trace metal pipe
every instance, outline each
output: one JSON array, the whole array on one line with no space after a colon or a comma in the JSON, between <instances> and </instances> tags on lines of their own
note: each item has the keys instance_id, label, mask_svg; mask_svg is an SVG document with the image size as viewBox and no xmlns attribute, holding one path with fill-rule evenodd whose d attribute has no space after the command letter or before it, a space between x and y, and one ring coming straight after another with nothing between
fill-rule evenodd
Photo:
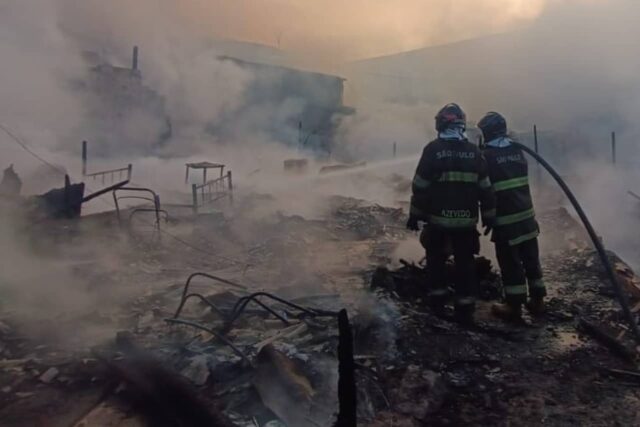
<instances>
[{"instance_id":1,"label":"metal pipe","mask_svg":"<svg viewBox=\"0 0 640 427\"><path fill-rule=\"evenodd\" d=\"M154 204L154 199L150 197L140 196L121 196L116 198L119 200L130 199L142 200L150 202L153 204Z\"/></svg>"},{"instance_id":2,"label":"metal pipe","mask_svg":"<svg viewBox=\"0 0 640 427\"><path fill-rule=\"evenodd\" d=\"M196 184L192 184L192 189L193 209L193 213L196 214L198 213L198 201L197 186Z\"/></svg>"},{"instance_id":3,"label":"metal pipe","mask_svg":"<svg viewBox=\"0 0 640 427\"><path fill-rule=\"evenodd\" d=\"M85 176L87 175L87 141L82 141L82 175Z\"/></svg>"},{"instance_id":4,"label":"metal pipe","mask_svg":"<svg viewBox=\"0 0 640 427\"><path fill-rule=\"evenodd\" d=\"M628 297L618 280L611 264L607 256L604 246L600 240L584 211L577 200L574 195L559 175L542 157L526 146L517 142L513 142L514 145L527 153L537 160L555 180L561 188L573 206L581 220L587 231L605 268L606 273L610 280L613 288L617 296L623 312L637 342L640 343L640 331L629 305Z\"/></svg>"},{"instance_id":5,"label":"metal pipe","mask_svg":"<svg viewBox=\"0 0 640 427\"><path fill-rule=\"evenodd\" d=\"M612 162L615 166L616 162L616 134L617 133L613 132L611 134L611 142L612 158Z\"/></svg>"},{"instance_id":6,"label":"metal pipe","mask_svg":"<svg viewBox=\"0 0 640 427\"><path fill-rule=\"evenodd\" d=\"M132 65L132 71L137 71L138 69L138 64L139 50L138 46L134 46L133 48Z\"/></svg>"},{"instance_id":7,"label":"metal pipe","mask_svg":"<svg viewBox=\"0 0 640 427\"><path fill-rule=\"evenodd\" d=\"M114 184L89 195L84 197L82 201L82 204L111 191L114 191L128 184L129 182L130 181L126 180L119 183Z\"/></svg>"},{"instance_id":8,"label":"metal pipe","mask_svg":"<svg viewBox=\"0 0 640 427\"><path fill-rule=\"evenodd\" d=\"M216 281L235 287L239 289L246 290L244 286L227 280L219 277L200 272L197 272L190 275L187 280L184 287L179 306L173 318L177 318L180 314L182 310L185 303L191 281L196 277L205 277L210 279Z\"/></svg>"},{"instance_id":9,"label":"metal pipe","mask_svg":"<svg viewBox=\"0 0 640 427\"><path fill-rule=\"evenodd\" d=\"M244 307L252 300L258 297L263 296L267 297L281 303L289 306L310 315L316 315L315 311L308 309L294 303L288 301L269 293L263 292L257 292L250 295L239 299L234 307L232 312L235 313L240 310L244 310Z\"/></svg>"},{"instance_id":10,"label":"metal pipe","mask_svg":"<svg viewBox=\"0 0 640 427\"><path fill-rule=\"evenodd\" d=\"M164 321L171 324L177 324L189 326L205 331L209 333L228 346L250 366L253 368L253 364L249 358L237 347L226 338L222 335L211 329L207 327L194 322L184 320L180 319L170 318Z\"/></svg>"},{"instance_id":11,"label":"metal pipe","mask_svg":"<svg viewBox=\"0 0 640 427\"><path fill-rule=\"evenodd\" d=\"M253 302L271 314L279 320L283 322L285 326L289 326L290 322L285 318L276 312L276 311L260 301L254 298L252 299L247 299L240 309L239 308L236 312L232 311L231 316L227 321L225 325L224 330L226 331L230 330L233 324L247 308L249 302Z\"/></svg>"},{"instance_id":12,"label":"metal pipe","mask_svg":"<svg viewBox=\"0 0 640 427\"><path fill-rule=\"evenodd\" d=\"M158 195L154 195L154 205L155 209L156 223L158 230L160 229L160 216L159 211L161 210L160 205L160 199Z\"/></svg>"}]
</instances>

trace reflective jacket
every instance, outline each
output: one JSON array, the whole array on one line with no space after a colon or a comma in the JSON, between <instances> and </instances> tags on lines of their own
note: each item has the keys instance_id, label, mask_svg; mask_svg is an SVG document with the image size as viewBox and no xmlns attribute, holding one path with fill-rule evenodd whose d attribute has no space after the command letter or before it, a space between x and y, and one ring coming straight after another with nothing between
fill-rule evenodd
<instances>
[{"instance_id":1,"label":"reflective jacket","mask_svg":"<svg viewBox=\"0 0 640 427\"><path fill-rule=\"evenodd\" d=\"M483 153L488 163L489 175L496 198L496 213L495 224L492 236L492 241L508 242L510 245L514 246L538 236L539 228L535 216L528 178L528 164L522 150L512 145L504 147L495 147L487 146Z\"/></svg>"},{"instance_id":2,"label":"reflective jacket","mask_svg":"<svg viewBox=\"0 0 640 427\"><path fill-rule=\"evenodd\" d=\"M427 222L430 226L441 227L447 229L475 229L478 221L478 212L480 208L484 224L491 224L495 215L495 200L488 175L486 162L478 148L466 140L456 141L437 139L428 144L424 149L412 183L411 215L415 218Z\"/></svg>"}]
</instances>

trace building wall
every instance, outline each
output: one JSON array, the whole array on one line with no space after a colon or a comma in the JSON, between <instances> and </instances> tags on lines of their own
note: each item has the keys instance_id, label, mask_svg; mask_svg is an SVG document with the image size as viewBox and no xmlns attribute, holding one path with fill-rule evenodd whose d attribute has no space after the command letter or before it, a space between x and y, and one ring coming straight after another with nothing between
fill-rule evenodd
<instances>
[{"instance_id":1,"label":"building wall","mask_svg":"<svg viewBox=\"0 0 640 427\"><path fill-rule=\"evenodd\" d=\"M335 76L305 71L284 67L243 61L227 57L221 59L231 61L252 72L253 80L245 93L245 106L240 113L249 113L258 109L279 111L266 126L272 139L290 146L302 146L313 151L320 152L329 151L334 142L335 132L341 118L352 110L343 106L344 79ZM225 129L217 129L223 133Z\"/></svg>"}]
</instances>

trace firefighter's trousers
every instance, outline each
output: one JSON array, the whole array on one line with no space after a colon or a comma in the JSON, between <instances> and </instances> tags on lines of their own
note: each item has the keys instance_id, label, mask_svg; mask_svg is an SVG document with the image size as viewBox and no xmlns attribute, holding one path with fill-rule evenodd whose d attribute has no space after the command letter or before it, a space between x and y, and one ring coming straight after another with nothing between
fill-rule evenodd
<instances>
[{"instance_id":1,"label":"firefighter's trousers","mask_svg":"<svg viewBox=\"0 0 640 427\"><path fill-rule=\"evenodd\" d=\"M539 259L539 251L537 237L514 246L510 246L507 242L495 242L496 255L501 272L505 299L507 303L514 304L522 304L526 302L528 293L531 298L540 298L546 296L546 291Z\"/></svg>"},{"instance_id":2,"label":"firefighter's trousers","mask_svg":"<svg viewBox=\"0 0 640 427\"><path fill-rule=\"evenodd\" d=\"M432 304L443 305L447 298L446 262L450 255L454 256L455 266L453 279L455 294L455 308L474 310L477 290L474 257L479 251L479 235L475 229L467 230L453 230L430 226L426 226L421 237L421 241L426 251L427 266L430 279L430 287L429 296Z\"/></svg>"}]
</instances>

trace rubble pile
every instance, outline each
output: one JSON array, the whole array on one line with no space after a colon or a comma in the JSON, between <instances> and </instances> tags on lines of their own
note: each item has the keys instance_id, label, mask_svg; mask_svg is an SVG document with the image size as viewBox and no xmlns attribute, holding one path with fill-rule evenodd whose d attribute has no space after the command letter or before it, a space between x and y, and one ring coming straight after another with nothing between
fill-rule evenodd
<instances>
[{"instance_id":1,"label":"rubble pile","mask_svg":"<svg viewBox=\"0 0 640 427\"><path fill-rule=\"evenodd\" d=\"M570 215L563 209L541 214L544 240L560 223L564 232L577 236L573 242L548 251L542 261L549 292L549 313L543 318L527 317L524 325L507 325L489 315L489 303L500 298L500 280L488 259L478 257L476 264L481 283L476 325L470 328L457 323L449 314L439 317L430 312L423 297L428 288L428 270L421 264L422 250L407 262L393 259L394 249L404 240L418 238L405 230L403 211L338 196L327 200L324 215L314 218L274 213L257 218L203 216L192 222L185 219L167 225L169 236L154 241L116 229L116 221L98 221L90 227L77 227L73 251L65 240L52 257L73 254L79 261L72 266L72 276L91 284L92 293L104 288L99 309L61 314L27 322L3 303L0 327L0 424L4 426L43 425L189 425L195 418L231 426L333 426L342 402L338 399L340 334L336 314L346 307L352 324L358 426L477 425L563 425L580 423L633 425L637 423L638 384L637 354L594 252L587 247ZM626 278L636 314L640 309L632 290L639 281L629 266L617 259L618 274ZM100 248L118 248L106 260L95 257L95 240ZM94 240L91 251L84 244Z\"/></svg>"},{"instance_id":2,"label":"rubble pile","mask_svg":"<svg viewBox=\"0 0 640 427\"><path fill-rule=\"evenodd\" d=\"M361 239L374 238L383 236L394 238L407 235L404 228L405 216L401 208L390 208L377 205L369 205L365 201L335 196L328 201L332 207L332 215L337 223L335 226L335 233L341 233L348 236L351 235L356 239Z\"/></svg>"},{"instance_id":3,"label":"rubble pile","mask_svg":"<svg viewBox=\"0 0 640 427\"><path fill-rule=\"evenodd\" d=\"M390 293L397 298L419 304L426 301L426 297L429 289L429 274L427 268L400 260L403 266L393 272L383 266L377 268L373 273L371 280L371 290L382 290ZM478 282L478 297L486 301L501 299L502 291L499 276L493 268L490 260L484 257L475 257L476 275ZM453 284L452 279L454 275L454 262L450 259L446 265L446 272L447 284L451 291Z\"/></svg>"}]
</instances>

